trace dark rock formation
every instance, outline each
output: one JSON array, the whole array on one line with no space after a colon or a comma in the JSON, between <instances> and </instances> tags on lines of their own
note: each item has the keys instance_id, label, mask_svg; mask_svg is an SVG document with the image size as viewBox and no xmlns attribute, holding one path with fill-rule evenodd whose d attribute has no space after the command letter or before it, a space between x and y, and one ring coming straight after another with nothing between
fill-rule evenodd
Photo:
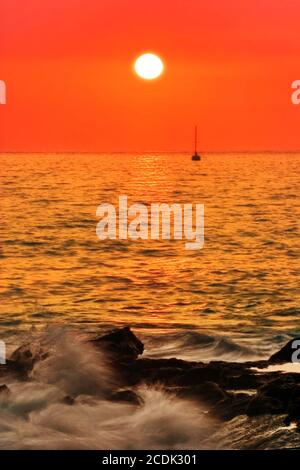
<instances>
[{"instance_id":1,"label":"dark rock formation","mask_svg":"<svg viewBox=\"0 0 300 470\"><path fill-rule=\"evenodd\" d=\"M200 362L190 362L173 358L169 359L161 359L139 358L144 349L143 344L128 327L91 339L91 344L95 347L104 351L119 380L114 389L107 392L107 399L114 401L130 403L136 406L143 403L136 391L135 387L140 384L160 385L169 393L175 394L186 399L197 401L207 406L209 413L223 420L229 420L239 415L246 414L250 416L256 416L266 414L286 414L286 422L296 421L300 425L300 374L294 373L268 372L264 370L268 365L290 362L293 350L291 341L267 361L254 361L242 363L215 361L208 364ZM8 374L15 374L21 379L30 380L30 372L37 361L42 360L47 356L42 350L35 350L29 345L24 345L16 350L6 364L0 367L1 378ZM67 396L62 400L66 404L76 406L76 401L71 397ZM0 390L0 395L8 393L6 385L1 385Z\"/></svg>"},{"instance_id":2,"label":"dark rock formation","mask_svg":"<svg viewBox=\"0 0 300 470\"><path fill-rule=\"evenodd\" d=\"M180 377L178 379L177 384L183 386L195 386L207 381L212 381L218 383L220 383L223 372L221 368L213 363L207 365L201 364L196 365L198 366L193 367L188 370Z\"/></svg>"},{"instance_id":3,"label":"dark rock formation","mask_svg":"<svg viewBox=\"0 0 300 470\"><path fill-rule=\"evenodd\" d=\"M295 374L291 375L287 374L282 374L281 376L273 380L269 380L262 386L258 389L256 394L250 402L246 412L250 415L256 415L269 413L270 414L291 414L295 418L298 412L297 404L300 397L300 384L296 382L300 380L300 373L299 377L295 377Z\"/></svg>"},{"instance_id":4,"label":"dark rock formation","mask_svg":"<svg viewBox=\"0 0 300 470\"><path fill-rule=\"evenodd\" d=\"M25 372L31 371L35 363L48 357L48 354L46 353L39 347L35 348L29 344L25 344L16 349L11 356L10 360L11 362L11 367L15 368L16 371Z\"/></svg>"},{"instance_id":5,"label":"dark rock formation","mask_svg":"<svg viewBox=\"0 0 300 470\"><path fill-rule=\"evenodd\" d=\"M214 382L206 381L202 383L192 387L182 387L177 390L177 395L185 398L189 398L196 399L205 403L211 404L215 404L226 401L229 397L229 394L224 391L219 385Z\"/></svg>"},{"instance_id":6,"label":"dark rock formation","mask_svg":"<svg viewBox=\"0 0 300 470\"><path fill-rule=\"evenodd\" d=\"M139 355L143 353L144 349L144 345L134 334L129 327L123 327L125 328L115 330L110 333L98 337L92 340L92 343L96 346L101 348L107 352L110 358L123 362L134 361Z\"/></svg>"},{"instance_id":7,"label":"dark rock formation","mask_svg":"<svg viewBox=\"0 0 300 470\"><path fill-rule=\"evenodd\" d=\"M0 385L0 399L4 397L5 398L9 396L11 392L10 393L10 389L6 386L8 385L2 384L4 385Z\"/></svg>"},{"instance_id":8,"label":"dark rock formation","mask_svg":"<svg viewBox=\"0 0 300 470\"><path fill-rule=\"evenodd\" d=\"M126 372L127 378L134 384L141 382L150 383L160 383L164 384L175 385L178 383L178 379L188 370L198 363L190 363L182 360L174 359L157 359L141 358L132 363Z\"/></svg>"},{"instance_id":9,"label":"dark rock formation","mask_svg":"<svg viewBox=\"0 0 300 470\"><path fill-rule=\"evenodd\" d=\"M274 398L268 397L258 392L251 400L246 408L246 413L250 416L256 416L264 414L283 414L285 410L281 403L278 399Z\"/></svg>"},{"instance_id":10,"label":"dark rock formation","mask_svg":"<svg viewBox=\"0 0 300 470\"><path fill-rule=\"evenodd\" d=\"M292 362L292 356L295 351L300 349L300 338L295 338L291 340L290 340L286 345L277 352L270 357L269 359L269 363L274 364L279 364L288 363ZM296 342L297 340L298 344Z\"/></svg>"},{"instance_id":11,"label":"dark rock formation","mask_svg":"<svg viewBox=\"0 0 300 470\"><path fill-rule=\"evenodd\" d=\"M227 392L227 398L216 403L214 407L210 410L211 414L225 421L230 420L239 415L243 415L247 414L247 409L249 402L250 396L246 393L236 393L232 394Z\"/></svg>"},{"instance_id":12,"label":"dark rock formation","mask_svg":"<svg viewBox=\"0 0 300 470\"><path fill-rule=\"evenodd\" d=\"M294 397L289 403L287 409L289 420L290 423L293 420L298 421L300 424L300 397L298 396L299 397Z\"/></svg>"},{"instance_id":13,"label":"dark rock formation","mask_svg":"<svg viewBox=\"0 0 300 470\"><path fill-rule=\"evenodd\" d=\"M61 403L67 405L71 406L75 404L75 400L72 396L68 395L62 398Z\"/></svg>"}]
</instances>

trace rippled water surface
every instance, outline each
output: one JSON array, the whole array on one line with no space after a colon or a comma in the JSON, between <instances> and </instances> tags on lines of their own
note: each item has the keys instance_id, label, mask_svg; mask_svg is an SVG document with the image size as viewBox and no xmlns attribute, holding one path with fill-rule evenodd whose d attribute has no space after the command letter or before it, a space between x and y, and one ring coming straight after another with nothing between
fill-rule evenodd
<instances>
[{"instance_id":1,"label":"rippled water surface","mask_svg":"<svg viewBox=\"0 0 300 470\"><path fill-rule=\"evenodd\" d=\"M289 335L300 333L299 318L300 311L299 220L300 154L232 154L206 155L201 163L192 162L187 154L106 154L94 155L72 154L10 154L0 156L1 192L1 281L0 328L7 334L54 321L91 330L103 326L129 324L143 336L163 355L174 354L179 351L186 356L192 355L197 346L208 345L220 354L230 351L231 340L234 354L238 343L246 352L248 347L266 355ZM129 202L203 203L205 207L205 247L199 251L186 251L183 241L100 241L96 236L96 207L103 202L118 204L118 195L128 195ZM226 347L221 343L206 343L216 335L229 339ZM155 343L159 332L169 339L168 345Z\"/></svg>"}]
</instances>

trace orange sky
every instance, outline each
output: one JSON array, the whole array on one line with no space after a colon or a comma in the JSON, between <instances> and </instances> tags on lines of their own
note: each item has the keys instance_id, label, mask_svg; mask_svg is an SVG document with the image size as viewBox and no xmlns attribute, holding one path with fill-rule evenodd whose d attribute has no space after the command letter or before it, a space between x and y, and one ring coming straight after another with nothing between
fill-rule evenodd
<instances>
[{"instance_id":1,"label":"orange sky","mask_svg":"<svg viewBox=\"0 0 300 470\"><path fill-rule=\"evenodd\" d=\"M300 38L299 29L300 3L296 0L53 0L0 0L0 79L5 80L7 87L7 104L0 107L0 151L103 151L192 150L192 136L194 123L198 123L200 150L299 150L300 107L291 104L291 82L300 78ZM152 51L162 56L166 65L166 72L159 80L149 82L140 79L132 72L132 64L137 55L145 51Z\"/></svg>"}]
</instances>

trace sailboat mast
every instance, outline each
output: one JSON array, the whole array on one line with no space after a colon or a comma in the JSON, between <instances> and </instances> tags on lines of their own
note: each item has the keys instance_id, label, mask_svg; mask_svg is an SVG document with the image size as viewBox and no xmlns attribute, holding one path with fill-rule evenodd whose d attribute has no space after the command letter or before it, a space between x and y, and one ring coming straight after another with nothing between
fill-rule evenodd
<instances>
[{"instance_id":1,"label":"sailboat mast","mask_svg":"<svg viewBox=\"0 0 300 470\"><path fill-rule=\"evenodd\" d=\"M195 154L197 154L197 126L195 126Z\"/></svg>"}]
</instances>

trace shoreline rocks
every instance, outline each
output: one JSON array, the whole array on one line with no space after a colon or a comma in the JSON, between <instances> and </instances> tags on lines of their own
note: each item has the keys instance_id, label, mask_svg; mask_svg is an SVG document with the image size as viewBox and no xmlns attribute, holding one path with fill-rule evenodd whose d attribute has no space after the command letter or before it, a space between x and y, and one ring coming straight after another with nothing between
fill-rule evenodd
<instances>
[{"instance_id":1,"label":"shoreline rocks","mask_svg":"<svg viewBox=\"0 0 300 470\"><path fill-rule=\"evenodd\" d=\"M114 330L107 334L98 336L90 342L95 346L100 348L106 352L110 359L117 361L127 362L136 360L138 356L142 354L144 350L144 345L135 335L131 330L130 327L126 327Z\"/></svg>"},{"instance_id":2,"label":"shoreline rocks","mask_svg":"<svg viewBox=\"0 0 300 470\"><path fill-rule=\"evenodd\" d=\"M106 353L108 360L118 377L119 381L118 387L111 391L108 399L131 404L138 406L143 403L138 394L137 387L143 384L163 387L167 392L183 398L197 401L207 406L209 413L222 420L229 420L239 415L257 416L265 414L277 415L281 414L286 415L286 422L296 421L300 425L300 373L266 372L265 368L272 364L280 364L291 361L293 339L266 361L250 361L242 363L218 361L213 361L209 363L184 361L176 358L164 359L140 358L144 350L144 345L128 326L91 339L90 344ZM37 361L45 359L47 355L40 351L33 352L28 344L17 349L0 371L1 377L8 373L17 374L21 380L30 380L29 373ZM7 387L0 379L0 390L3 394L7 396ZM76 405L75 397L69 398L64 401L70 405Z\"/></svg>"}]
</instances>

